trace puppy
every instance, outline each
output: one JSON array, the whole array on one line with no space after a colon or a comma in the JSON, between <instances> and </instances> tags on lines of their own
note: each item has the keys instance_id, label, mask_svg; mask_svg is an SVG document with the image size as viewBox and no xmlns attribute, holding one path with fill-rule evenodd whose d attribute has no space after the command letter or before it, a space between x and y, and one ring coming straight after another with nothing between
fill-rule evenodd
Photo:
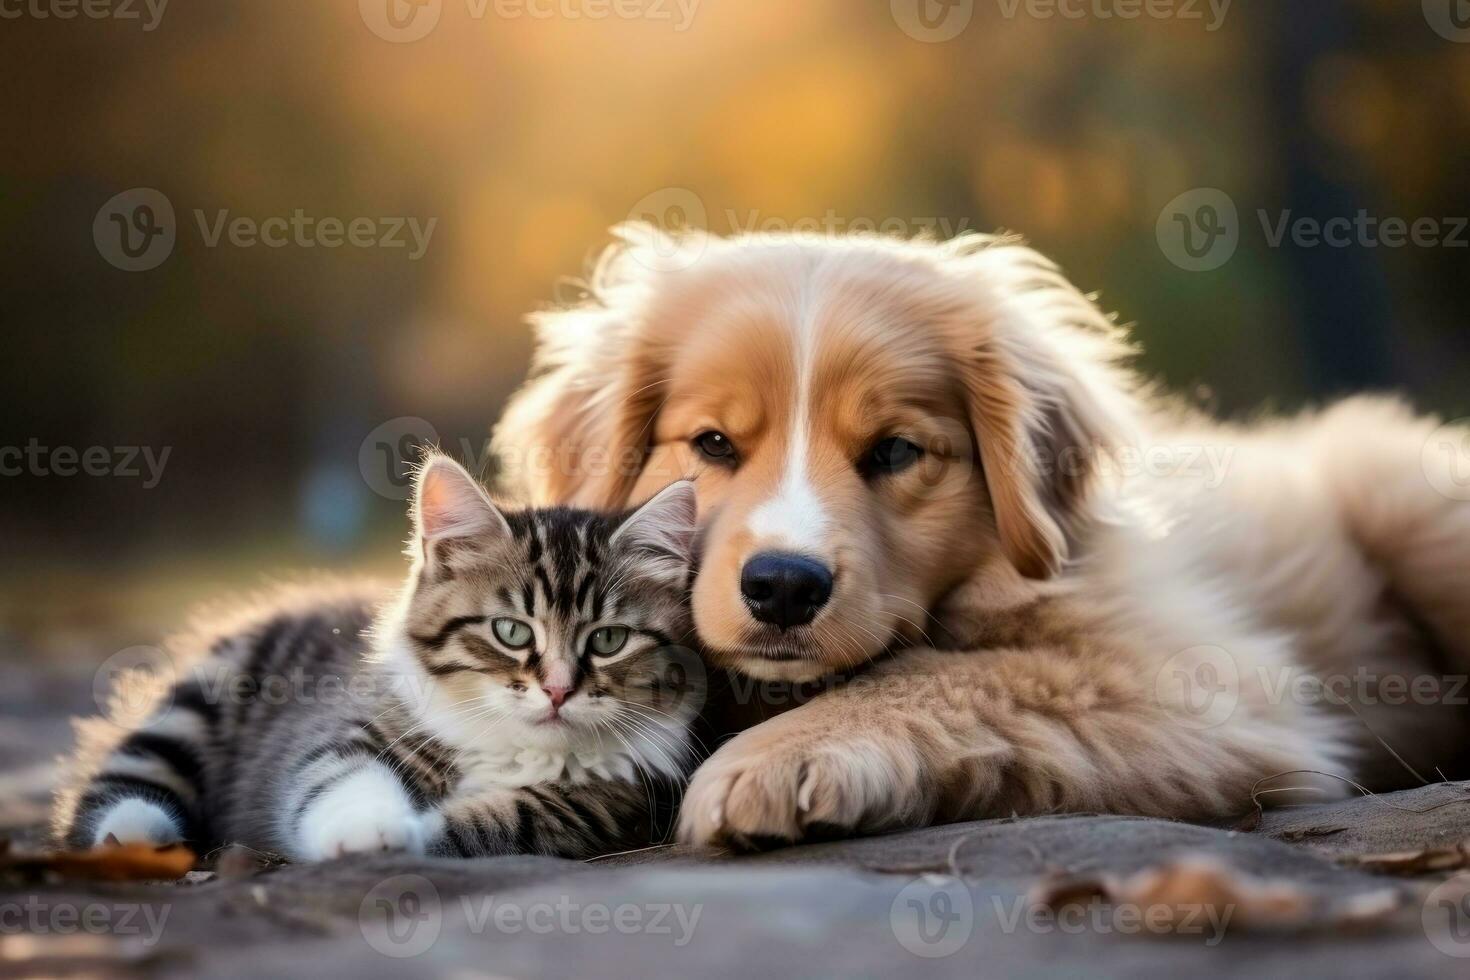
<instances>
[{"instance_id":1,"label":"puppy","mask_svg":"<svg viewBox=\"0 0 1470 980\"><path fill-rule=\"evenodd\" d=\"M1453 681L1470 666L1470 507L1456 491L1455 457L1432 447L1470 438L1387 399L1356 399L1298 419L1242 429L1199 418L1146 387L1129 368L1124 333L1048 261L1013 238L968 235L949 242L761 235L668 237L646 226L624 226L595 269L585 303L535 315L539 346L532 379L510 404L494 436L509 481L534 502L626 507L681 477L697 480L703 552L693 597L697 630L717 666L760 681L830 681L820 695L729 740L694 776L680 821L684 840L749 845L1001 814L1088 810L1203 819L1342 792L1337 776L1383 785L1435 777L1464 744L1465 693Z\"/></svg>"}]
</instances>

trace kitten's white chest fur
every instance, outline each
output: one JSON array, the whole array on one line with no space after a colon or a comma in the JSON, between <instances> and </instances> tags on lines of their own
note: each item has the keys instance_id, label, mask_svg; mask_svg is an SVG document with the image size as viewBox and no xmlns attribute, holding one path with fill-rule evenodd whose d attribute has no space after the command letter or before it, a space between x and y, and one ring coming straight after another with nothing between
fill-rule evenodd
<instances>
[{"instance_id":1,"label":"kitten's white chest fur","mask_svg":"<svg viewBox=\"0 0 1470 980\"><path fill-rule=\"evenodd\" d=\"M508 731L484 739L488 744L463 750L457 760L462 779L461 788L472 791L482 787L520 787L542 783L564 781L579 783L594 779L636 779L637 771L631 754L603 744L569 745L551 745Z\"/></svg>"}]
</instances>

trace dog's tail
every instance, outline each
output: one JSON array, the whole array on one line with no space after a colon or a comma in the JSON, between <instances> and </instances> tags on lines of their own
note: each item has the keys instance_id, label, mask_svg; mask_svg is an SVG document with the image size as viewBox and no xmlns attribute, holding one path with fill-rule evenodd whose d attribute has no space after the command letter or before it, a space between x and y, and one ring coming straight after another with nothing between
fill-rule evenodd
<instances>
[{"instance_id":1,"label":"dog's tail","mask_svg":"<svg viewBox=\"0 0 1470 980\"><path fill-rule=\"evenodd\" d=\"M1438 419L1416 415L1403 403L1388 398L1362 397L1346 400L1325 412L1315 430L1317 463L1322 467L1348 531L1370 562L1385 573L1396 598L1407 606L1409 614L1428 632L1459 670L1470 669L1470 419L1444 424Z\"/></svg>"}]
</instances>

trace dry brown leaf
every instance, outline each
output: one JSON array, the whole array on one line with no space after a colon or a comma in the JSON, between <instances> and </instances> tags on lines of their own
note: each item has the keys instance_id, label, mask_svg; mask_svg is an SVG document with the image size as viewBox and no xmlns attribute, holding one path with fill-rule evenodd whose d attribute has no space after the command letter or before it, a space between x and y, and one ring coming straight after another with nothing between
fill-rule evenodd
<instances>
[{"instance_id":1,"label":"dry brown leaf","mask_svg":"<svg viewBox=\"0 0 1470 980\"><path fill-rule=\"evenodd\" d=\"M1099 900L1118 905L1129 905L1146 911L1149 922L1158 924L1164 931L1194 928L1203 909L1213 912L1216 919L1234 925L1262 928L1295 928L1311 924L1356 925L1380 920L1402 905L1402 896L1393 889L1356 895L1341 901L1329 902L1291 882L1261 880L1242 873L1209 856L1185 858L1126 876L1107 875L1048 880L1033 888L1032 901L1052 909Z\"/></svg>"},{"instance_id":2,"label":"dry brown leaf","mask_svg":"<svg viewBox=\"0 0 1470 980\"><path fill-rule=\"evenodd\" d=\"M1372 872L1399 875L1412 875L1463 869L1470 866L1470 840L1456 845L1412 851L1346 856L1340 859L1344 863Z\"/></svg>"},{"instance_id":3,"label":"dry brown leaf","mask_svg":"<svg viewBox=\"0 0 1470 980\"><path fill-rule=\"evenodd\" d=\"M5 944L0 947L0 961L8 970L5 975L33 977L62 976L107 976L132 975L133 970L146 964L152 964L164 955L158 948L142 941L141 937L120 937L82 933L53 935L29 933L7 935Z\"/></svg>"},{"instance_id":4,"label":"dry brown leaf","mask_svg":"<svg viewBox=\"0 0 1470 980\"><path fill-rule=\"evenodd\" d=\"M1303 921L1310 912L1312 897L1294 884L1283 882L1265 882L1247 877L1211 859L1191 859L1140 872L1121 882L1126 900L1145 907L1163 906L1173 910L1177 916L1200 906L1234 909L1233 918L1241 923L1290 924Z\"/></svg>"},{"instance_id":5,"label":"dry brown leaf","mask_svg":"<svg viewBox=\"0 0 1470 980\"><path fill-rule=\"evenodd\" d=\"M257 850L244 845L233 844L220 851L214 861L215 870L221 878L238 878L252 876L260 872L275 869L285 863L284 859L274 854Z\"/></svg>"},{"instance_id":6,"label":"dry brown leaf","mask_svg":"<svg viewBox=\"0 0 1470 980\"><path fill-rule=\"evenodd\" d=\"M32 854L0 852L0 873L25 877L55 877L65 880L130 881L173 880L181 878L195 867L196 861L194 852L180 844L160 848L144 844L129 844L101 848L86 852L45 852Z\"/></svg>"},{"instance_id":7,"label":"dry brown leaf","mask_svg":"<svg viewBox=\"0 0 1470 980\"><path fill-rule=\"evenodd\" d=\"M1055 910L1068 905L1083 904L1096 900L1108 901L1113 898L1106 878L1083 877L1058 877L1045 880L1032 890L1031 897L1033 903Z\"/></svg>"}]
</instances>

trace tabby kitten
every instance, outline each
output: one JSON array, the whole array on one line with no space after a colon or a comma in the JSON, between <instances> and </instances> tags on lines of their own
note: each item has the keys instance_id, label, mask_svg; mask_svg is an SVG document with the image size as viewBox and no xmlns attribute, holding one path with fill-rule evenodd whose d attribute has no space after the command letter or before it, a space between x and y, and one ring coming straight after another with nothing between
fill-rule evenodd
<instances>
[{"instance_id":1,"label":"tabby kitten","mask_svg":"<svg viewBox=\"0 0 1470 980\"><path fill-rule=\"evenodd\" d=\"M91 774L60 795L57 822L67 844L81 848L108 842L237 842L303 862L389 849L456 855L531 853L582 856L650 843L656 808L695 762L690 725L701 704L703 671L681 644L691 631L688 597L695 512L692 484L675 483L629 516L562 509L502 512L459 464L439 455L428 460L416 479L410 574L396 598L383 605L380 591L323 586L273 604L199 644L204 659L174 676L173 686L149 721L91 747Z\"/></svg>"}]
</instances>

